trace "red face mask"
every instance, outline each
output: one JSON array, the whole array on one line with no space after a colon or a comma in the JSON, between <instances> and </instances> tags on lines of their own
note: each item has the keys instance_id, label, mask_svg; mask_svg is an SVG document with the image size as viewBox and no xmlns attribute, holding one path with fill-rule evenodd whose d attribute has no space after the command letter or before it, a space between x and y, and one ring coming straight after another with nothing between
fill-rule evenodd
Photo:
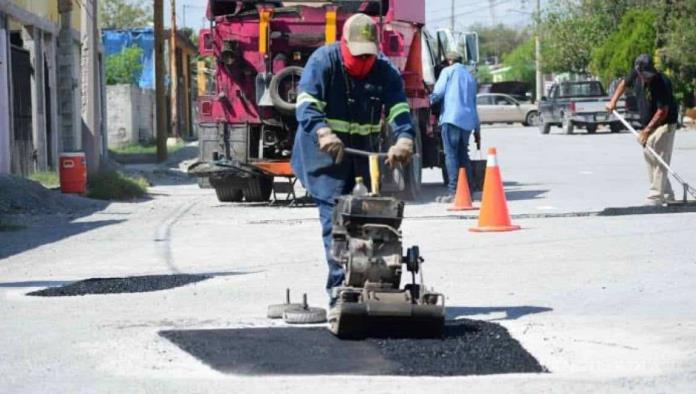
<instances>
[{"instance_id":1,"label":"red face mask","mask_svg":"<svg viewBox=\"0 0 696 394\"><path fill-rule=\"evenodd\" d=\"M364 79L372 69L376 61L376 56L372 55L360 56L353 56L350 52L344 40L342 40L340 45L344 66L349 75L357 79Z\"/></svg>"}]
</instances>

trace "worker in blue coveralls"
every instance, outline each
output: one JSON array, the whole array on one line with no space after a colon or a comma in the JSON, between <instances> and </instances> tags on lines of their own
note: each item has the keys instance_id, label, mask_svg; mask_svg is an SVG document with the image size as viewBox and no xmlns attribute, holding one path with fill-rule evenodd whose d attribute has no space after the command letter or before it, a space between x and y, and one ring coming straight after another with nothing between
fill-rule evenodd
<instances>
[{"instance_id":1,"label":"worker in blue coveralls","mask_svg":"<svg viewBox=\"0 0 696 394\"><path fill-rule=\"evenodd\" d=\"M469 190L472 190L473 172L468 151L469 140L473 130L476 143L479 150L481 142L480 123L477 111L477 84L475 79L462 63L462 56L456 52L450 52L446 56L449 66L443 69L430 96L431 105L443 101L439 122L445 156L445 163L448 176L448 194L438 197L438 202L449 203L453 201L458 180L459 168L465 168L469 186Z\"/></svg>"},{"instance_id":2,"label":"worker in blue coveralls","mask_svg":"<svg viewBox=\"0 0 696 394\"><path fill-rule=\"evenodd\" d=\"M379 49L377 24L368 16L361 13L352 16L345 22L341 42L318 48L308 60L300 80L296 114L298 125L292 156L293 171L318 204L324 246L329 272L326 287L333 304L331 289L342 284L344 279L344 269L331 255L332 213L337 197L350 193L354 187L356 177L362 177L366 186L370 185L369 164L367 158L343 154L345 147L377 152L383 119L390 124L396 143L389 148L386 161L391 166L409 161L413 153L414 130L400 72Z\"/></svg>"}]
</instances>

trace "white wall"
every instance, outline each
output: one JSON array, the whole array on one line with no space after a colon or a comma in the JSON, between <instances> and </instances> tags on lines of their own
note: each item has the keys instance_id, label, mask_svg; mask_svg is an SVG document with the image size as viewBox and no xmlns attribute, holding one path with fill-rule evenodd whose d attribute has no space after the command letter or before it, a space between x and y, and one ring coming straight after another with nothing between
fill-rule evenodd
<instances>
[{"instance_id":1,"label":"white wall","mask_svg":"<svg viewBox=\"0 0 696 394\"><path fill-rule=\"evenodd\" d=\"M8 76L9 72L7 63L8 45L6 23L4 16L0 13L0 174L9 174L11 169L10 146L10 118L9 95Z\"/></svg>"},{"instance_id":2,"label":"white wall","mask_svg":"<svg viewBox=\"0 0 696 394\"><path fill-rule=\"evenodd\" d=\"M126 85L117 85L107 86L107 118L108 144L110 148L114 148L134 143L148 141L153 138L154 122L154 94L153 90L140 89L138 86Z\"/></svg>"}]
</instances>

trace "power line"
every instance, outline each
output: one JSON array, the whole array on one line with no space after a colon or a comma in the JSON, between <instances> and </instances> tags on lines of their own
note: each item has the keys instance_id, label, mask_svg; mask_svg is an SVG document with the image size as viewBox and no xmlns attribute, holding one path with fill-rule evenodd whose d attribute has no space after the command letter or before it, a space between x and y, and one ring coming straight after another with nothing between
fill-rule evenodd
<instances>
[{"instance_id":1,"label":"power line","mask_svg":"<svg viewBox=\"0 0 696 394\"><path fill-rule=\"evenodd\" d=\"M433 10L430 11L429 14L434 14L443 13L445 12L450 13L451 11L451 7L452 6L448 5L446 7ZM472 3L470 2L469 1L466 5L467 7L472 6ZM474 7L477 7L481 5L479 5L474 5ZM484 2L487 0L483 0Z\"/></svg>"},{"instance_id":2,"label":"power line","mask_svg":"<svg viewBox=\"0 0 696 394\"><path fill-rule=\"evenodd\" d=\"M484 8L481 6L477 6L467 9L466 11L460 12L454 15L456 17L465 16L484 11L488 11L490 6ZM430 22L437 22L449 19L453 16L449 15L445 17L434 18L427 20ZM497 2L492 4L492 6L502 5L517 0L500 0Z\"/></svg>"}]
</instances>

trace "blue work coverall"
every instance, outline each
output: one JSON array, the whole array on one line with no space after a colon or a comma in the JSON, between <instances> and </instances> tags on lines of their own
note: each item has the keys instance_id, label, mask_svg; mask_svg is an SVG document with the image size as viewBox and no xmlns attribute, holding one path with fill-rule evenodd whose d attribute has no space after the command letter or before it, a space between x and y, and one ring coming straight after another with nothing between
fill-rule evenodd
<instances>
[{"instance_id":1,"label":"blue work coverall","mask_svg":"<svg viewBox=\"0 0 696 394\"><path fill-rule=\"evenodd\" d=\"M472 183L473 172L468 152L468 143L472 131L480 129L480 124L477 109L477 84L475 79L463 64L457 63L443 69L437 81L430 99L431 105L442 101L443 103L439 121L445 154L445 162L449 180L448 189L450 194L454 194L457 184L459 168L466 168L470 191Z\"/></svg>"},{"instance_id":2,"label":"blue work coverall","mask_svg":"<svg viewBox=\"0 0 696 394\"><path fill-rule=\"evenodd\" d=\"M362 150L375 151L379 150L379 138L384 118L389 123L395 138L413 138L414 134L409 107L405 94L403 81L399 71L384 54L379 55L374 66L366 78L360 80L350 77L344 68L339 43L318 48L308 60L300 80L296 114L298 125L292 155L292 165L294 173L318 204L324 247L329 270L326 286L329 296L332 288L342 284L344 277L344 269L331 255L332 214L336 198L352 191L356 177L363 177L365 185L370 188L368 159L345 154L341 163L335 164L332 156L319 150L316 130L327 126L341 139L345 146Z\"/></svg>"}]
</instances>

